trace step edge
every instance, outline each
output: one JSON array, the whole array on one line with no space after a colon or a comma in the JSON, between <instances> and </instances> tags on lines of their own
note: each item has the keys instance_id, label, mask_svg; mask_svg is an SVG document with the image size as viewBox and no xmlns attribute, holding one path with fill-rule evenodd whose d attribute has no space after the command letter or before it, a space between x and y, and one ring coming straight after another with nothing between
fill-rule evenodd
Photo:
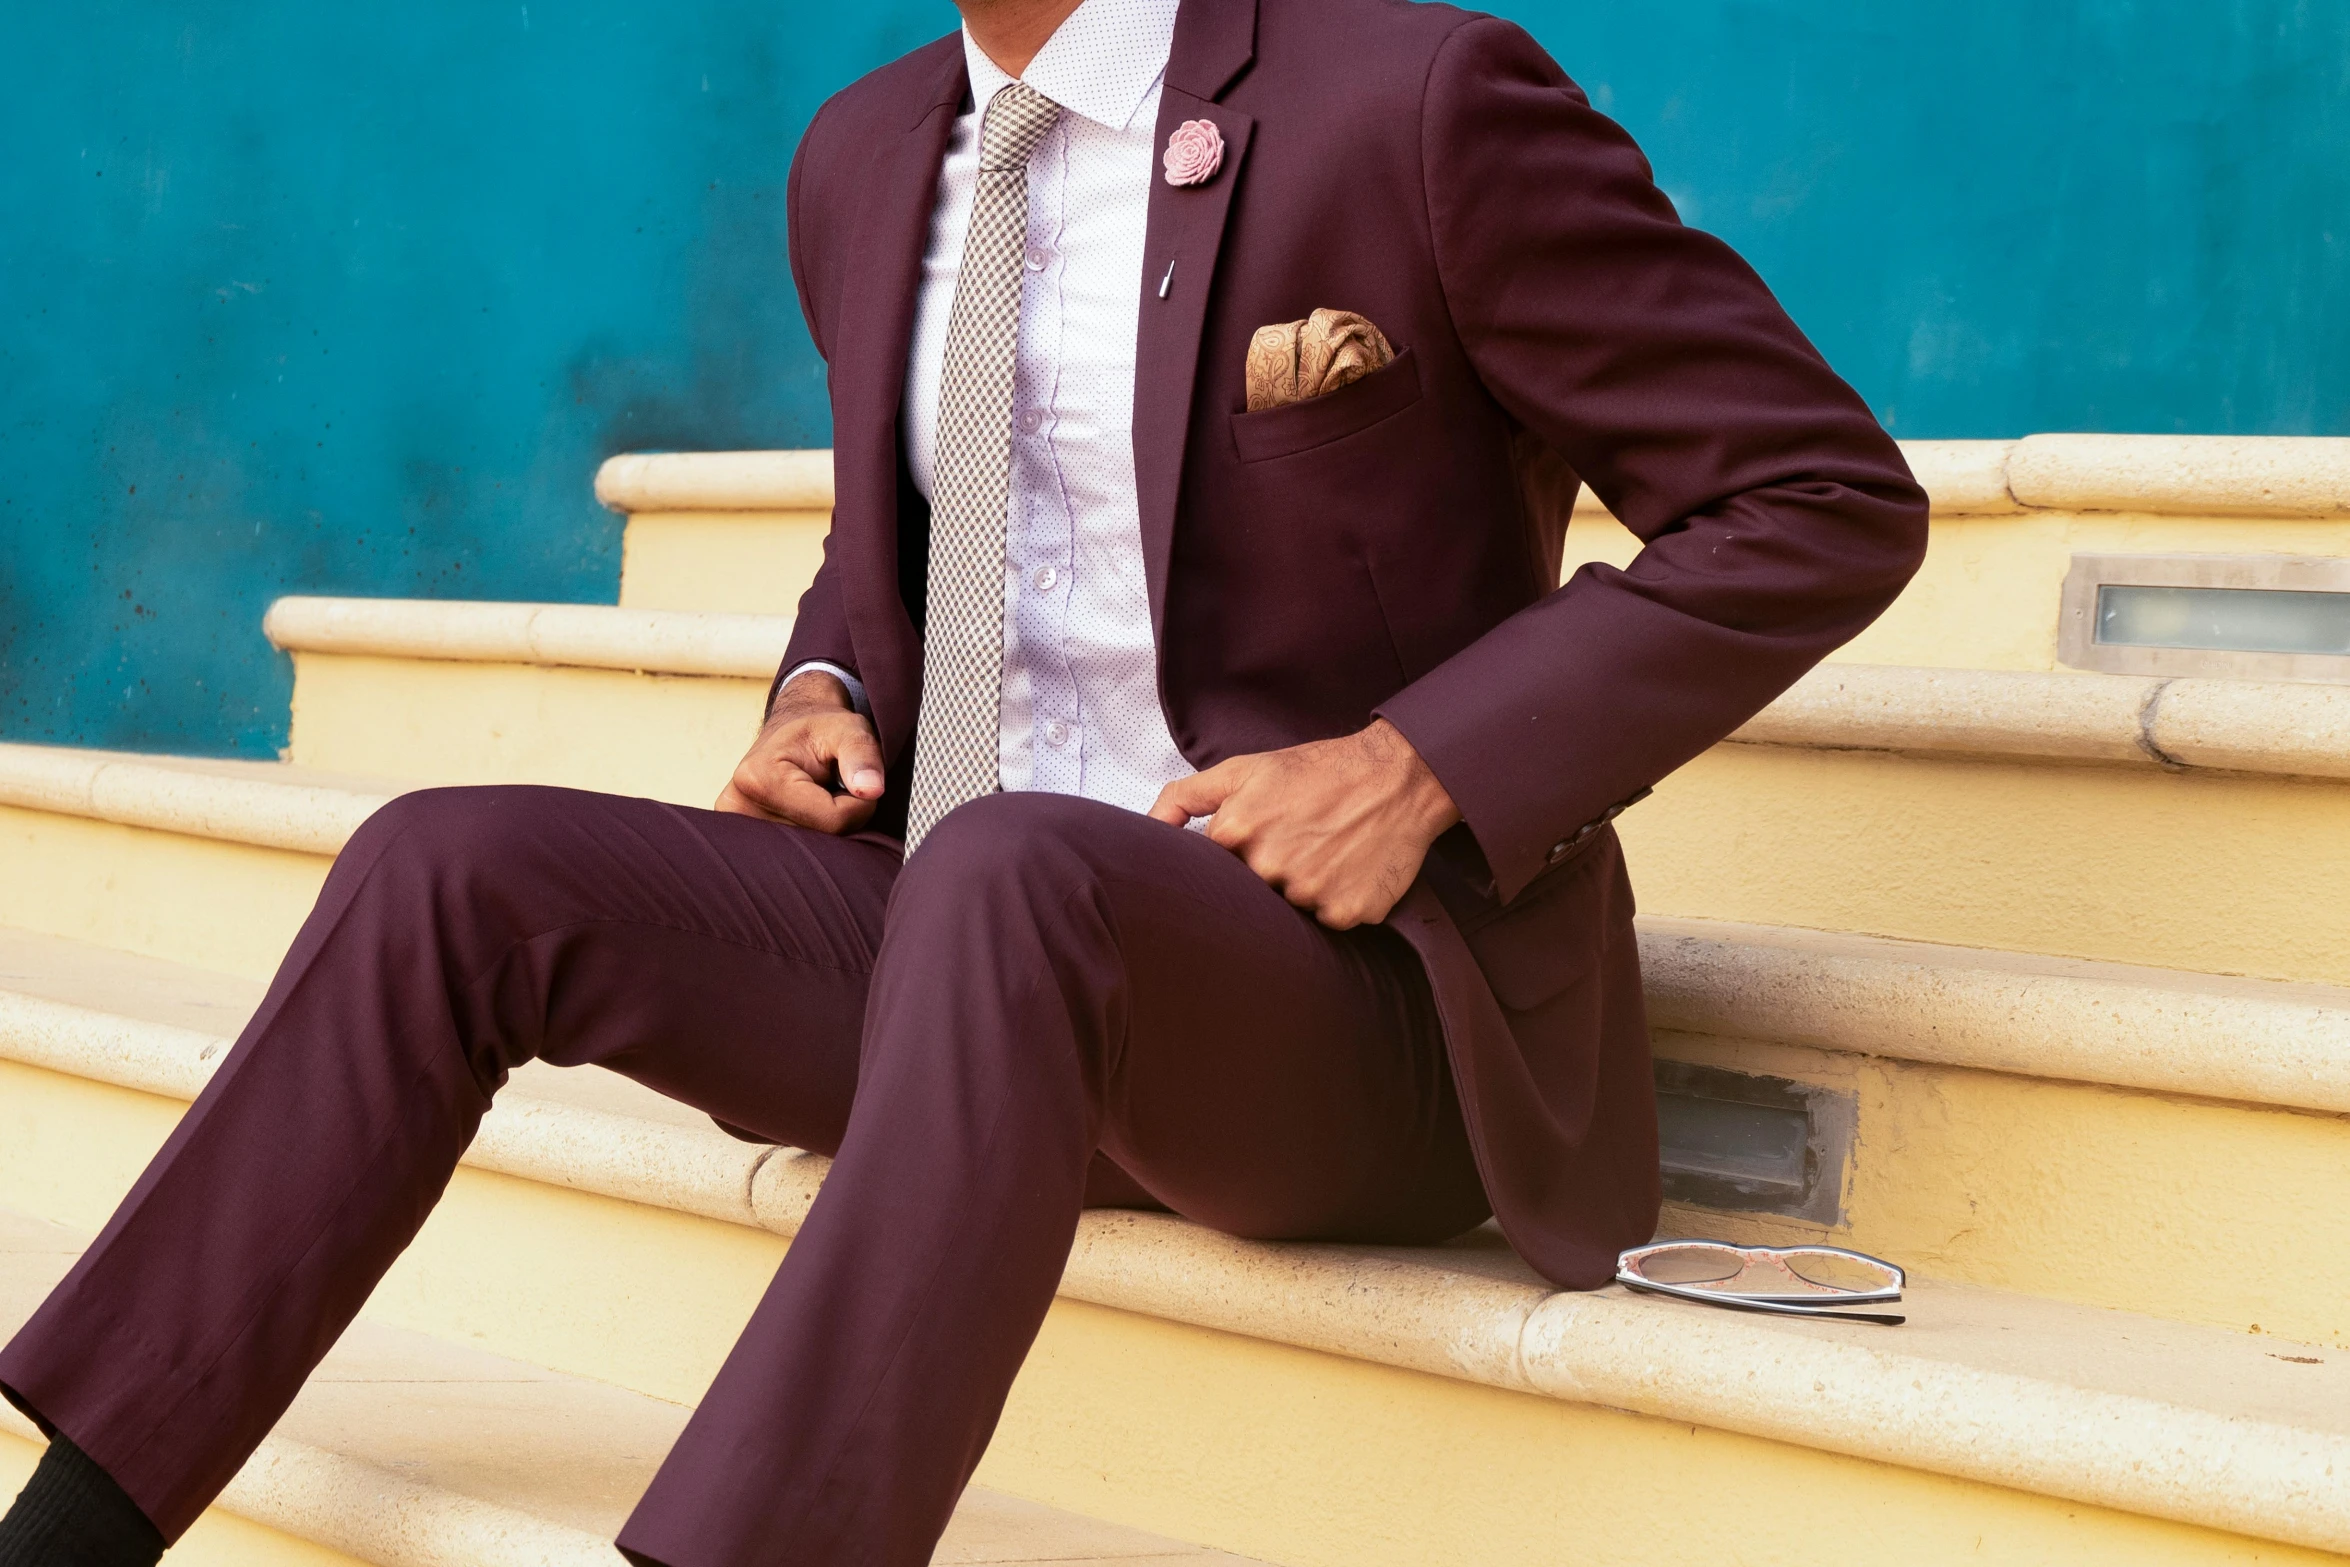
<instances>
[{"instance_id":1,"label":"step edge","mask_svg":"<svg viewBox=\"0 0 2350 1567\"><path fill-rule=\"evenodd\" d=\"M2350 988L2209 976L2082 960L1998 963L2006 954L1784 927L1708 927L1711 921L1641 917L1638 925L1644 991L1652 1026L1681 1032L1800 1045L1854 1054L2327 1114L2350 1114Z\"/></svg>"},{"instance_id":2,"label":"step edge","mask_svg":"<svg viewBox=\"0 0 2350 1567\"><path fill-rule=\"evenodd\" d=\"M2257 437L2041 432L2013 440L1902 440L1901 449L1937 516L2099 511L2226 517L2350 518L2350 440L2325 437ZM595 479L597 498L620 512L700 510L829 510L834 504L832 449L623 454L605 460Z\"/></svg>"},{"instance_id":3,"label":"step edge","mask_svg":"<svg viewBox=\"0 0 2350 1567\"><path fill-rule=\"evenodd\" d=\"M1818 751L1852 751L2315 779L2350 779L2350 685L1829 662L1815 668L1725 739L1726 744ZM275 601L263 625L273 644L298 654L607 669L684 677L769 678L787 653L793 617L607 606L295 596Z\"/></svg>"},{"instance_id":4,"label":"step edge","mask_svg":"<svg viewBox=\"0 0 2350 1567\"><path fill-rule=\"evenodd\" d=\"M2022 505L2032 508L2336 519L2350 515L2350 438L2148 435L2043 432L2019 439L2006 461L2007 487Z\"/></svg>"},{"instance_id":5,"label":"step edge","mask_svg":"<svg viewBox=\"0 0 2350 1567\"><path fill-rule=\"evenodd\" d=\"M1769 1335L1706 1308L1662 1301L1635 1315L1626 1299L1558 1294L1544 1301L1528 1324L1526 1361L1543 1393L1791 1441L1789 1410L1812 1400L1801 1441L1824 1450L2256 1537L2336 1551L2350 1550L2350 1513L2341 1479L2350 1473L2350 1437L2139 1397L1869 1348L1865 1343ZM1719 1375L1725 1365L1744 1367L1744 1376Z\"/></svg>"},{"instance_id":6,"label":"step edge","mask_svg":"<svg viewBox=\"0 0 2350 1567\"><path fill-rule=\"evenodd\" d=\"M509 1093L487 1110L463 1161L469 1167L726 1222L758 1227L763 1223L753 1198L761 1169L786 1151L744 1142L712 1126L702 1130ZM192 1102L223 1063L232 1040L195 1029L133 1018L0 987L0 1059L173 1100Z\"/></svg>"},{"instance_id":7,"label":"step edge","mask_svg":"<svg viewBox=\"0 0 2350 1567\"><path fill-rule=\"evenodd\" d=\"M1861 1343L1807 1341L1741 1316L1622 1292L1559 1292L1480 1279L1484 1320L1463 1322L1437 1298L1460 1287L1453 1279L1395 1278L1378 1325L1335 1332L1329 1318L1365 1312L1364 1257L1329 1247L1248 1243L1156 1214L1089 1215L1060 1292L1096 1304L1569 1402L1612 1408L2180 1522L2337 1551L2350 1550L2350 1497L2333 1477L2350 1473L2350 1436L1959 1364ZM1149 1247L1104 1245L1111 1227L1160 1232ZM1211 1271L1260 1286L1200 1291L1194 1281ZM1490 1348L1515 1321L1506 1370ZM1937 1415L1934 1426L1902 1435L1924 1408ZM1767 1382L1773 1396L1737 1397L1737 1391ZM2039 1417L2019 1430L2019 1406Z\"/></svg>"},{"instance_id":8,"label":"step edge","mask_svg":"<svg viewBox=\"0 0 2350 1567\"><path fill-rule=\"evenodd\" d=\"M1726 744L1784 749L1965 757L2024 763L2090 765L2310 779L2350 779L2350 685L2170 678L2087 673L1830 663L1819 665L1727 738Z\"/></svg>"},{"instance_id":9,"label":"step edge","mask_svg":"<svg viewBox=\"0 0 2350 1567\"><path fill-rule=\"evenodd\" d=\"M275 1436L266 1439L221 1495L218 1506L247 1519L387 1567L625 1567L625 1559L609 1540L538 1515L418 1482L343 1453Z\"/></svg>"},{"instance_id":10,"label":"step edge","mask_svg":"<svg viewBox=\"0 0 2350 1567\"><path fill-rule=\"evenodd\" d=\"M593 479L596 499L608 509L624 513L678 511L831 510L834 504L833 453L830 448L686 453L625 453L605 459Z\"/></svg>"},{"instance_id":11,"label":"step edge","mask_svg":"<svg viewBox=\"0 0 2350 1567\"><path fill-rule=\"evenodd\" d=\"M600 605L294 595L273 601L262 624L270 643L288 652L423 660L593 668L678 676L766 679L775 673L791 637L793 616Z\"/></svg>"},{"instance_id":12,"label":"step edge","mask_svg":"<svg viewBox=\"0 0 2350 1567\"><path fill-rule=\"evenodd\" d=\"M1083 1219L1059 1293L1094 1304L1498 1388L1677 1419L1855 1456L1885 1458L1894 1443L1905 1466L2321 1548L2350 1551L2350 1488L2315 1488L2312 1474L2350 1473L2350 1437L1855 1346L1797 1353L1801 1340L1705 1312L1633 1297L1558 1294L1536 1283L1372 1251L1238 1241L1164 1215L1092 1212ZM829 1161L793 1150L775 1150L748 1167L750 1224L789 1238L803 1221ZM501 1124L537 1123L495 1155L503 1172L531 1179L553 1140L593 1141L626 1117L538 1100ZM655 1193L717 1166L679 1163L651 1178L617 1155L576 1159L552 1172L552 1183L658 1205ZM1878 1410L1930 1385L1975 1412L1925 1435L1889 1436ZM1722 1367L1744 1364L1746 1385L1798 1363L1820 1372L1810 1394L1775 1403L1726 1399ZM2034 1435L2036 1454L2007 1453L2018 1390L2068 1419ZM0 1053L14 1056L25 1003L85 1015L90 1009L18 996L15 1012L0 1011ZM689 1128L659 1127L643 1146L657 1158L701 1143ZM706 1192L709 1217L731 1215L742 1187L729 1181ZM188 1075L184 1066L156 1074L146 1091L167 1093ZM2204 1489L2186 1500L2171 1494L2184 1463ZM1678 1347L1695 1331L1724 1353L1696 1357ZM136 1075L136 1064L118 1056L105 1063L109 1082ZM169 1044L185 1051L191 1030L175 1029Z\"/></svg>"},{"instance_id":13,"label":"step edge","mask_svg":"<svg viewBox=\"0 0 2350 1567\"><path fill-rule=\"evenodd\" d=\"M298 775L281 778L243 777L173 765L173 759L0 741L0 805L295 852L334 856L367 817L402 790L396 783L370 789L351 782L308 782Z\"/></svg>"},{"instance_id":14,"label":"step edge","mask_svg":"<svg viewBox=\"0 0 2350 1567\"><path fill-rule=\"evenodd\" d=\"M285 1437L267 1436L213 1504L223 1512L383 1567L627 1567L612 1542L520 1508L507 1507L418 1482L347 1454ZM40 1446L48 1440L19 1411L0 1403L0 1430Z\"/></svg>"}]
</instances>

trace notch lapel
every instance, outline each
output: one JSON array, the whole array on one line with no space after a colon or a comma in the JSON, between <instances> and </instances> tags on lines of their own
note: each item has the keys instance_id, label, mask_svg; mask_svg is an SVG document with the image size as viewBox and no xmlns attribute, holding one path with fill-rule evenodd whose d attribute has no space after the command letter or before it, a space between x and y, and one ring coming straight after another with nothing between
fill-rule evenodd
<instances>
[{"instance_id":1,"label":"notch lapel","mask_svg":"<svg viewBox=\"0 0 2350 1567\"><path fill-rule=\"evenodd\" d=\"M900 422L903 387L941 163L968 82L958 35L949 64L903 134L875 149L851 243L836 344L828 367L834 416L835 542L844 552L841 568L851 635L886 757L900 755L912 730L919 703L920 650L898 586Z\"/></svg>"},{"instance_id":2,"label":"notch lapel","mask_svg":"<svg viewBox=\"0 0 2350 1567\"><path fill-rule=\"evenodd\" d=\"M1202 337L1230 209L1253 138L1254 118L1214 101L1252 60L1257 0L1182 0L1158 114L1155 147L1163 150L1174 129L1188 119L1215 122L1226 144L1223 165L1204 185L1171 186L1154 170L1148 210L1137 345L1133 435L1140 530L1154 637L1163 642L1168 569ZM1165 298L1158 291L1171 264L1175 274Z\"/></svg>"}]
</instances>

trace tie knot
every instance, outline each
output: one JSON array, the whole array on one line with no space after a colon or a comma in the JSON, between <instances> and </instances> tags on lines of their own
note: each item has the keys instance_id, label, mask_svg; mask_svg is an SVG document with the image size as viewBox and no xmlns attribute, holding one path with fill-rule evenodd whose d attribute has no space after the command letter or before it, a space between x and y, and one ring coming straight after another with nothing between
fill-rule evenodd
<instances>
[{"instance_id":1,"label":"tie knot","mask_svg":"<svg viewBox=\"0 0 2350 1567\"><path fill-rule=\"evenodd\" d=\"M998 92L987 106L982 129L980 166L983 171L1000 171L1024 168L1037 145L1056 123L1062 107L1022 82L1013 82Z\"/></svg>"}]
</instances>

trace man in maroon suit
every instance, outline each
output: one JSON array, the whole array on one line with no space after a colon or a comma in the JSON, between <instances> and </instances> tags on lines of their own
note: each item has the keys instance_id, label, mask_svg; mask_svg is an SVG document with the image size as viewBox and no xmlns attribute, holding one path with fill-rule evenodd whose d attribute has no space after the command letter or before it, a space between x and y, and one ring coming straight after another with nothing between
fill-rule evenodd
<instances>
[{"instance_id":1,"label":"man in maroon suit","mask_svg":"<svg viewBox=\"0 0 2350 1567\"><path fill-rule=\"evenodd\" d=\"M508 1068L531 1057L619 1069L756 1136L837 1155L805 1230L619 1543L634 1560L676 1567L923 1562L986 1443L1088 1202L1156 1205L1245 1236L1435 1242L1494 1215L1528 1261L1565 1288L1596 1287L1657 1214L1655 1125L1626 875L1609 817L1758 709L1890 602L1920 558L1926 508L1895 447L1726 246L1680 225L1635 148L1516 26L1439 5L1318 0L963 0L966 28L851 85L810 126L790 177L791 266L832 382L838 501L760 737L712 813L571 790L433 790L396 800L353 838L249 1030L95 1246L0 1359L0 1383L56 1440L0 1537L0 1564L152 1560L233 1474L424 1217ZM1633 564L1558 577L1563 522L1580 479L1646 544ZM1286 325L1341 311L1390 351L1324 375ZM1287 351L1314 395L1252 407L1250 354L1261 339Z\"/></svg>"}]
</instances>

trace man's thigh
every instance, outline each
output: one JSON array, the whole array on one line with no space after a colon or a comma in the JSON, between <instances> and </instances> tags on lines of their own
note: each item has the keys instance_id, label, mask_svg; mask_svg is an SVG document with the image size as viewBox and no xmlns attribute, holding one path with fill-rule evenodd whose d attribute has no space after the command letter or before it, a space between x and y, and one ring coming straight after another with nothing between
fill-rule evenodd
<instances>
[{"instance_id":1,"label":"man's thigh","mask_svg":"<svg viewBox=\"0 0 2350 1567\"><path fill-rule=\"evenodd\" d=\"M390 808L411 818L402 829L461 895L442 899L442 921L456 923L475 969L460 982L478 1026L498 1038L505 1059L607 1066L763 1138L826 1152L836 1148L850 1110L871 970L898 856L894 843L836 837L748 817L572 789L500 787L430 791Z\"/></svg>"},{"instance_id":2,"label":"man's thigh","mask_svg":"<svg viewBox=\"0 0 2350 1567\"><path fill-rule=\"evenodd\" d=\"M1226 1232L1267 1237L1426 1241L1457 1233L1487 1217L1453 1089L1440 1027L1423 971L1408 945L1383 926L1333 932L1288 903L1232 854L1203 838L1129 813L1072 801L1069 830L1087 839L1120 951L1125 997L1125 1038L1104 1064L1103 1152L1167 1207Z\"/></svg>"}]
</instances>

